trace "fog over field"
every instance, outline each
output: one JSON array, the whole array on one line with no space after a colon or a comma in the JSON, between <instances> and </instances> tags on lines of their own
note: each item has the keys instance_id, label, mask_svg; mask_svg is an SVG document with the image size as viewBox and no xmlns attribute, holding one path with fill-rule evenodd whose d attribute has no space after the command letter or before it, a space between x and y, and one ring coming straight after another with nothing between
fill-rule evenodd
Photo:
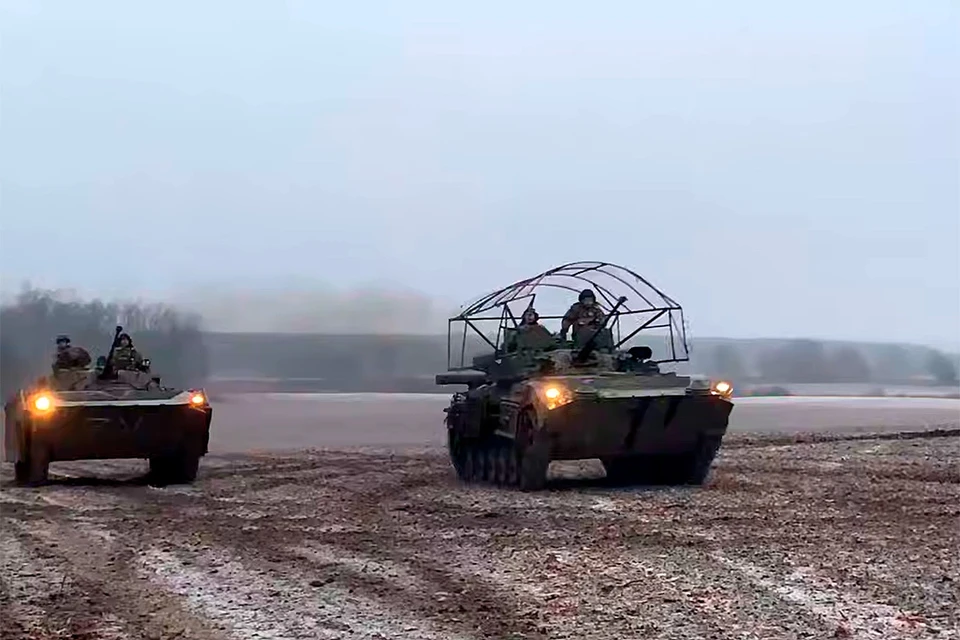
<instances>
[{"instance_id":1,"label":"fog over field","mask_svg":"<svg viewBox=\"0 0 960 640\"><path fill-rule=\"evenodd\" d=\"M696 336L791 337L920 343L956 351L960 342L960 122L960 51L956 2L776 4L757 2L640 5L620 2L601 10L584 3L486 3L474 6L429 0L373 10L356 4L181 2L152 6L114 0L95 3L3 3L0 7L2 122L0 153L0 288L13 292L25 279L42 288L74 287L87 297L181 301L203 313L209 329L225 331L342 331L437 332L450 308L473 296L571 260L610 260L636 269L684 305ZM358 295L375 285L384 296Z\"/></svg>"}]
</instances>

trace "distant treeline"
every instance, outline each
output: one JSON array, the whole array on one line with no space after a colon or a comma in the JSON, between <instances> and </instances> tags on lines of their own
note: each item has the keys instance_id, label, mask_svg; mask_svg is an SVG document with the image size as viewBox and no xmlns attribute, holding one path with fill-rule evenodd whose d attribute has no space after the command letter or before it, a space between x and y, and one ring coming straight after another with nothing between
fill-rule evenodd
<instances>
[{"instance_id":1,"label":"distant treeline","mask_svg":"<svg viewBox=\"0 0 960 640\"><path fill-rule=\"evenodd\" d=\"M694 342L692 362L703 372L736 380L770 383L862 383L905 384L928 383L942 385L958 385L958 354L946 354L935 349L913 345L835 342L804 339L782 340L732 340L716 338Z\"/></svg>"},{"instance_id":2,"label":"distant treeline","mask_svg":"<svg viewBox=\"0 0 960 640\"><path fill-rule=\"evenodd\" d=\"M86 348L94 359L99 355L106 355L109 350L116 325L120 324L132 335L136 348L152 359L152 368L167 382L178 385L202 384L209 374L208 350L204 341L199 318L160 304L112 303L72 300L52 291L28 290L0 308L0 389L5 399L16 390L50 373L57 334L68 334L74 345Z\"/></svg>"},{"instance_id":3,"label":"distant treeline","mask_svg":"<svg viewBox=\"0 0 960 640\"><path fill-rule=\"evenodd\" d=\"M447 368L447 336L341 335L201 332L200 318L164 305L70 300L52 291L25 291L0 309L0 384L4 396L50 371L56 334L69 334L75 344L87 348L93 357L108 352L114 326L119 323L132 334L136 345L153 363L153 370L175 385L196 385L213 378L270 378L286 380L285 388L340 390L432 390L432 375ZM807 340L738 340L706 338L693 341L690 363L681 369L726 378L738 383L854 383L909 384L923 381L933 384L957 385L957 355L911 345L848 343ZM489 349L478 338L466 343L471 355ZM454 339L454 351L458 355L460 341Z\"/></svg>"},{"instance_id":4,"label":"distant treeline","mask_svg":"<svg viewBox=\"0 0 960 640\"><path fill-rule=\"evenodd\" d=\"M217 377L247 377L321 379L333 386L354 389L362 387L362 380L382 389L384 381L402 378L428 378L447 367L447 341L445 336L390 336L242 333L208 333L204 338L210 350L211 370ZM743 382L772 383L810 383L957 384L957 358L929 348L910 345L819 342L812 340L739 340L709 338L693 342L690 361L683 369ZM468 342L468 351L478 353L486 347L478 340ZM455 355L459 353L459 340L454 339Z\"/></svg>"}]
</instances>

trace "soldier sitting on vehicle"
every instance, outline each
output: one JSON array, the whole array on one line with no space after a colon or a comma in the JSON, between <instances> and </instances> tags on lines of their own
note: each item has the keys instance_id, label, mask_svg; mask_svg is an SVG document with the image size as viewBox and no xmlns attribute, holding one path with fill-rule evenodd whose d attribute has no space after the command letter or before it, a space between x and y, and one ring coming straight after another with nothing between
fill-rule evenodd
<instances>
[{"instance_id":1,"label":"soldier sitting on vehicle","mask_svg":"<svg viewBox=\"0 0 960 640\"><path fill-rule=\"evenodd\" d=\"M518 348L538 350L545 349L555 346L556 342L555 336L545 327L539 323L539 315L535 309L531 306L526 309L522 315L521 322L517 329L516 339Z\"/></svg>"},{"instance_id":2,"label":"soldier sitting on vehicle","mask_svg":"<svg viewBox=\"0 0 960 640\"><path fill-rule=\"evenodd\" d=\"M585 289L579 293L578 302L573 304L564 316L561 322L561 328L559 336L561 340L566 340L568 330L573 327L574 339L584 328L589 327L594 329L602 323L604 318L604 313L602 309L596 302L596 297L592 289Z\"/></svg>"},{"instance_id":3,"label":"soldier sitting on vehicle","mask_svg":"<svg viewBox=\"0 0 960 640\"><path fill-rule=\"evenodd\" d=\"M512 352L520 349L527 350L538 350L547 349L556 345L555 337L549 330L539 323L539 315L533 307L528 307L523 313L520 324L514 329L507 329L505 333L505 351Z\"/></svg>"},{"instance_id":4,"label":"soldier sitting on vehicle","mask_svg":"<svg viewBox=\"0 0 960 640\"><path fill-rule=\"evenodd\" d=\"M120 371L121 370L140 370L143 360L139 352L134 348L132 340L129 334L125 333L121 333L119 337L119 343L114 351L112 363L114 370Z\"/></svg>"},{"instance_id":5,"label":"soldier sitting on vehicle","mask_svg":"<svg viewBox=\"0 0 960 640\"><path fill-rule=\"evenodd\" d=\"M54 375L61 371L84 369L90 366L91 360L90 354L84 348L72 346L70 338L66 335L59 335L56 340L56 352L54 361L52 367Z\"/></svg>"}]
</instances>

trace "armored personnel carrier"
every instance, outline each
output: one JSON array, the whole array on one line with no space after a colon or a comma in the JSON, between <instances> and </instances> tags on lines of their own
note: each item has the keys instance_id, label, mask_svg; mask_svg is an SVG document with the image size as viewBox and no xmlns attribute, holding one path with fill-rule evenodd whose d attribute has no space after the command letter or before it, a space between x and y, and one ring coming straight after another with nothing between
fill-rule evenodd
<instances>
[{"instance_id":1,"label":"armored personnel carrier","mask_svg":"<svg viewBox=\"0 0 960 640\"><path fill-rule=\"evenodd\" d=\"M4 435L5 460L14 463L16 480L23 483L41 484L47 481L49 462L94 459L145 458L149 460L151 481L157 484L190 483L196 478L200 457L206 454L212 413L206 394L202 389L184 390L162 386L160 377L150 374L150 360L144 360L139 370L116 370L113 365L113 356L123 327L118 327L108 355L98 358L96 368L60 370L41 380L32 388L19 391L5 406Z\"/></svg>"},{"instance_id":2,"label":"armored personnel carrier","mask_svg":"<svg viewBox=\"0 0 960 640\"><path fill-rule=\"evenodd\" d=\"M731 384L665 370L689 359L682 307L640 276L624 267L602 262L576 262L557 267L489 294L466 306L448 322L448 372L437 376L438 385L461 385L467 388L454 394L445 412L450 457L459 479L536 490L544 487L550 460L601 459L609 481L618 484L701 484L705 481L725 433L733 406ZM561 322L566 314L539 315L550 297L562 296L561 311L576 299L582 288L591 290L600 309L593 322L574 328L572 339L561 338L541 322ZM661 341L656 358L650 345L637 343L647 337Z\"/></svg>"}]
</instances>

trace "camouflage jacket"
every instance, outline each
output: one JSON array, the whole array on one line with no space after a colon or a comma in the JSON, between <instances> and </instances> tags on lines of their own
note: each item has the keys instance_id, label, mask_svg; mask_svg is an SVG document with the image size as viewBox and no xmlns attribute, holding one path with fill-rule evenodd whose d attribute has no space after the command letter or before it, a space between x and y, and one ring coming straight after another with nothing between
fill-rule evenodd
<instances>
[{"instance_id":1,"label":"camouflage jacket","mask_svg":"<svg viewBox=\"0 0 960 640\"><path fill-rule=\"evenodd\" d=\"M552 338L553 334L541 324L536 323L534 324L522 324L517 327L518 334L529 335L534 335L538 337L543 337Z\"/></svg>"},{"instance_id":2,"label":"camouflage jacket","mask_svg":"<svg viewBox=\"0 0 960 640\"><path fill-rule=\"evenodd\" d=\"M91 358L88 352L84 348L72 346L62 350L57 351L52 367L55 374L58 370L73 369L80 369L88 367L91 362Z\"/></svg>"},{"instance_id":3,"label":"camouflage jacket","mask_svg":"<svg viewBox=\"0 0 960 640\"><path fill-rule=\"evenodd\" d=\"M604 317L604 311L596 304L588 307L578 302L573 304L563 317L561 324L561 332L565 334L572 325L575 331L584 326L593 325L595 326L600 324Z\"/></svg>"},{"instance_id":4,"label":"camouflage jacket","mask_svg":"<svg viewBox=\"0 0 960 640\"><path fill-rule=\"evenodd\" d=\"M116 370L134 370L141 364L142 358L138 351L133 346L125 347L116 347L113 356L113 368Z\"/></svg>"}]
</instances>

